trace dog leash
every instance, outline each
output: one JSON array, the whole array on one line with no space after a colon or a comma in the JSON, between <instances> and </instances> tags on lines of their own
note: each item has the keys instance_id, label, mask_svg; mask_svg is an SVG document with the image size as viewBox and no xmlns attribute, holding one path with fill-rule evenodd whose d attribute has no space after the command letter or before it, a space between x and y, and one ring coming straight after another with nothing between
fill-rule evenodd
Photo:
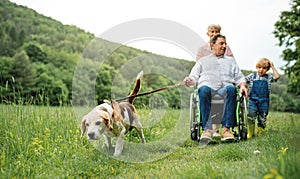
<instances>
[{"instance_id":1,"label":"dog leash","mask_svg":"<svg viewBox=\"0 0 300 179\"><path fill-rule=\"evenodd\" d=\"M180 82L180 83L173 85L168 86L161 88L157 89L147 92L138 94L131 96L123 97L125 98L116 99L116 101L121 101L123 100L137 97L142 96L148 95L154 93L165 90L178 87L181 86L185 85L184 84L184 82Z\"/></svg>"}]
</instances>

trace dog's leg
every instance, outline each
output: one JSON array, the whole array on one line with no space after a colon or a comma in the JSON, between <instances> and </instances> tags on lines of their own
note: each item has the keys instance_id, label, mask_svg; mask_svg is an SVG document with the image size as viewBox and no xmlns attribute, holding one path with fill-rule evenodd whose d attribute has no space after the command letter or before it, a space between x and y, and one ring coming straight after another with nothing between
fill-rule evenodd
<instances>
[{"instance_id":1,"label":"dog's leg","mask_svg":"<svg viewBox=\"0 0 300 179\"><path fill-rule=\"evenodd\" d=\"M142 123L141 125L140 119L138 115L135 116L135 121L134 126L137 131L139 136L142 143L146 143L146 142L142 128Z\"/></svg>"},{"instance_id":2,"label":"dog's leg","mask_svg":"<svg viewBox=\"0 0 300 179\"><path fill-rule=\"evenodd\" d=\"M124 144L124 138L126 130L126 129L121 123L120 129L121 127L121 131L119 136L118 136L115 148L114 156L116 157L120 155L122 153Z\"/></svg>"},{"instance_id":3,"label":"dog's leg","mask_svg":"<svg viewBox=\"0 0 300 179\"><path fill-rule=\"evenodd\" d=\"M142 143L146 143L146 142L142 128L143 127L136 127L136 129L140 138L140 139Z\"/></svg>"},{"instance_id":4,"label":"dog's leg","mask_svg":"<svg viewBox=\"0 0 300 179\"><path fill-rule=\"evenodd\" d=\"M113 147L111 143L111 138L105 135L104 136L107 148L109 149L109 151L113 150Z\"/></svg>"},{"instance_id":5,"label":"dog's leg","mask_svg":"<svg viewBox=\"0 0 300 179\"><path fill-rule=\"evenodd\" d=\"M146 143L146 142L142 128L136 128L137 131L142 143Z\"/></svg>"}]
</instances>

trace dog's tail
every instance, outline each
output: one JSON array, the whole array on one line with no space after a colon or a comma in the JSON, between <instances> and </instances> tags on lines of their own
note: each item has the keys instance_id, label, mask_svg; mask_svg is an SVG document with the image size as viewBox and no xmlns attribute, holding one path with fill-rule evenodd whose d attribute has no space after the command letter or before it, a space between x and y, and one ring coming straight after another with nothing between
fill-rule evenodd
<instances>
[{"instance_id":1,"label":"dog's tail","mask_svg":"<svg viewBox=\"0 0 300 179\"><path fill-rule=\"evenodd\" d=\"M141 79L143 75L143 71L142 71L137 75L136 79L135 84L133 89L129 95L130 96L128 97L133 96L137 95L140 90L141 86ZM133 98L128 98L128 102L132 104L133 104L135 97L131 97Z\"/></svg>"}]
</instances>

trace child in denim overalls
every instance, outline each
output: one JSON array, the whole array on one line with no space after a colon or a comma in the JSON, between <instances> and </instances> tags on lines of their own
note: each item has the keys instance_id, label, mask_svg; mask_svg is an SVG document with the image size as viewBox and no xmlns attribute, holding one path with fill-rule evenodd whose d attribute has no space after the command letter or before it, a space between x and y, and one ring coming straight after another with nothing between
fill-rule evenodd
<instances>
[{"instance_id":1,"label":"child in denim overalls","mask_svg":"<svg viewBox=\"0 0 300 179\"><path fill-rule=\"evenodd\" d=\"M255 121L257 118L257 127L258 125L257 134L259 137L263 132L266 126L266 119L268 114L269 108L269 98L271 83L278 80L280 76L274 65L271 61L266 58L260 58L256 64L256 68L257 72L254 73L247 76L246 79L247 84L249 84L249 89L248 112L248 133L247 138L250 139L254 135L255 127ZM265 73L272 67L273 75Z\"/></svg>"}]
</instances>

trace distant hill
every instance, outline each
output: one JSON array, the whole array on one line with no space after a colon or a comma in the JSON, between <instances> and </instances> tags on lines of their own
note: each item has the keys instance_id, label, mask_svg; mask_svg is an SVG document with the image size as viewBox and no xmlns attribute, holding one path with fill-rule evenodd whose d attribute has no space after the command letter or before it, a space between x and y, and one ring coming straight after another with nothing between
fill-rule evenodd
<instances>
[{"instance_id":1,"label":"distant hill","mask_svg":"<svg viewBox=\"0 0 300 179\"><path fill-rule=\"evenodd\" d=\"M178 69L183 66L190 69L194 63L153 54L148 52L125 46L97 38L92 34L81 29L75 26L65 25L58 21L40 14L29 8L15 4L7 0L0 0L0 91L2 103L29 103L54 105L71 104L72 96L82 96L86 97L89 85L94 83L96 75L96 99L100 102L104 99L111 99L111 87L112 81L122 66L131 60L144 55L157 60L163 61L174 60L181 64L174 68L170 66L166 67L152 64L163 72L169 68L176 77L182 70ZM158 76L156 78L144 76L146 85L143 86L143 90L151 89L173 83L175 83ZM80 75L83 84L79 82L73 83L74 71L80 59L84 58L84 74ZM85 105L84 99L79 99L72 102ZM105 64L99 64L99 59L104 59ZM100 69L94 68L98 65Z\"/></svg>"},{"instance_id":2,"label":"distant hill","mask_svg":"<svg viewBox=\"0 0 300 179\"><path fill-rule=\"evenodd\" d=\"M65 51L71 53L81 53L88 43L94 38L93 34L85 32L85 31L74 26L64 25L60 22L53 19L40 14L33 10L29 8L22 6L17 5L7 0L0 0L0 31L1 49L0 56L13 56L16 51L24 44L34 42L40 45L50 47L56 50Z\"/></svg>"}]
</instances>

